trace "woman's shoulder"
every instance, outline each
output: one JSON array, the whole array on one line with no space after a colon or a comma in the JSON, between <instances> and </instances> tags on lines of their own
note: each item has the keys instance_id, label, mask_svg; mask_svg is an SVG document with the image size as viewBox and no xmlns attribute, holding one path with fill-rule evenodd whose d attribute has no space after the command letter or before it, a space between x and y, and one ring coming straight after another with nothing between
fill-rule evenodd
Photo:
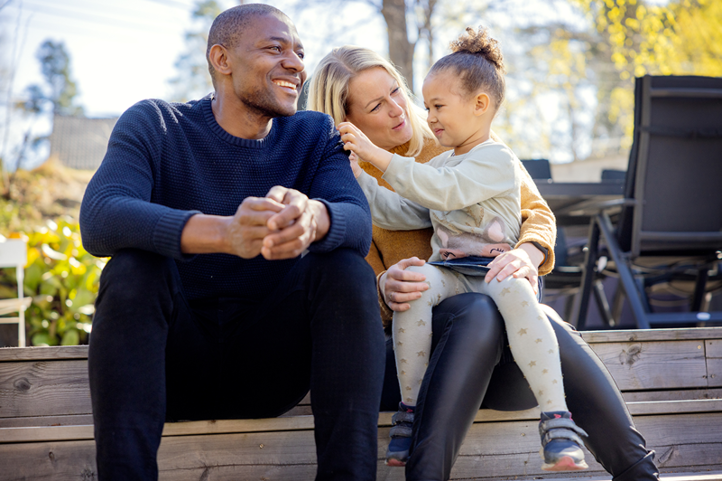
<instances>
[{"instance_id":1,"label":"woman's shoulder","mask_svg":"<svg viewBox=\"0 0 722 481\"><path fill-rule=\"evenodd\" d=\"M452 149L449 147L445 147L441 145L434 139L425 139L424 145L421 153L415 157L418 163L425 163L447 151Z\"/></svg>"}]
</instances>

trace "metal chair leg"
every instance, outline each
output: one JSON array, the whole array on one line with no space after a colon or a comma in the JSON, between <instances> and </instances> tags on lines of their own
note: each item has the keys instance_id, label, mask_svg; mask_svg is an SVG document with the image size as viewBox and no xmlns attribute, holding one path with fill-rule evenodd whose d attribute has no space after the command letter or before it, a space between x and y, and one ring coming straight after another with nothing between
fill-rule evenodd
<instances>
[{"instance_id":1,"label":"metal chair leg","mask_svg":"<svg viewBox=\"0 0 722 481\"><path fill-rule=\"evenodd\" d=\"M614 325L614 320L612 316L608 301L606 297L604 287L601 281L596 281L593 285L593 289L592 291L594 295L595 301L602 319L605 324L610 327Z\"/></svg>"},{"instance_id":2,"label":"metal chair leg","mask_svg":"<svg viewBox=\"0 0 722 481\"><path fill-rule=\"evenodd\" d=\"M582 269L582 276L580 288L575 297L572 315L571 322L578 330L583 330L586 324L587 312L589 304L589 298L594 281L595 267L597 257L600 232L596 217L591 220L588 240L585 255L585 260Z\"/></svg>"}]
</instances>

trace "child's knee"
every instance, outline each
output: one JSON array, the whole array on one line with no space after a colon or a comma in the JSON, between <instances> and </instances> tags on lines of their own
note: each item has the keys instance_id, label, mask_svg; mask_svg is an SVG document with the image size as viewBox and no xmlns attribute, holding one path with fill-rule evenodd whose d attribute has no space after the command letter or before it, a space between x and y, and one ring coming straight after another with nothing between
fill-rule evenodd
<instances>
[{"instance_id":1,"label":"child's knee","mask_svg":"<svg viewBox=\"0 0 722 481\"><path fill-rule=\"evenodd\" d=\"M510 296L517 297L521 296L526 297L532 297L536 298L530 283L527 278L517 278L510 276L500 282L495 279L488 284L488 288L490 295L494 296L505 297Z\"/></svg>"},{"instance_id":2,"label":"child's knee","mask_svg":"<svg viewBox=\"0 0 722 481\"><path fill-rule=\"evenodd\" d=\"M412 308L420 308L422 303L426 308L430 308L436 305L446 297L445 291L447 282L437 268L426 263L424 266L411 266L406 269L425 275L425 281L429 287L427 290L421 291L421 297L411 303Z\"/></svg>"},{"instance_id":3,"label":"child's knee","mask_svg":"<svg viewBox=\"0 0 722 481\"><path fill-rule=\"evenodd\" d=\"M421 266L409 266L406 270L423 274L428 280L429 276L436 277L438 274L438 269L434 266L429 264L425 264Z\"/></svg>"}]
</instances>

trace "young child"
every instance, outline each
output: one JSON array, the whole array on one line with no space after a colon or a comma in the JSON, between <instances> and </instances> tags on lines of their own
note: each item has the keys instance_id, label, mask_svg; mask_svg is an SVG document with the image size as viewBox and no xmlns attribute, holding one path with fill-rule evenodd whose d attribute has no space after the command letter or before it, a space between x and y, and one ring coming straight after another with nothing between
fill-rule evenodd
<instances>
[{"instance_id":1,"label":"young child","mask_svg":"<svg viewBox=\"0 0 722 481\"><path fill-rule=\"evenodd\" d=\"M346 149L379 168L396 192L380 187L374 178L352 165L370 205L374 223L389 230L408 230L433 226L432 255L427 265L413 269L424 274L429 288L403 312L394 312L393 335L398 375L402 396L399 413L395 414L387 456L387 465L403 466L407 460L416 401L431 352L432 333L431 329L432 308L446 298L465 292L480 292L492 297L503 316L512 354L529 383L542 411L539 429L542 439L543 469L551 471L587 469L580 436L587 436L572 420L565 399L557 340L549 321L540 307L528 279L511 277L485 283L486 264L516 244L521 226L520 190L521 163L508 147L490 138L491 123L503 100L505 87L501 53L496 42L481 27L478 32L467 27L467 33L451 44L453 52L434 64L424 82L422 89L429 125L441 144L454 149L434 158L427 164L417 164L414 159L395 155L373 145L359 129L347 122L338 125Z\"/></svg>"}]
</instances>

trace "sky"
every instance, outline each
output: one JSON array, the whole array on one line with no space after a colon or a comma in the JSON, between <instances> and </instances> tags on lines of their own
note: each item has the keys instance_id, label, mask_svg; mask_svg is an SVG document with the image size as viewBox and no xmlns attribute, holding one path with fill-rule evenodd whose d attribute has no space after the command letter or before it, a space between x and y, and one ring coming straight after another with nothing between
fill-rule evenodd
<instances>
[{"instance_id":1,"label":"sky","mask_svg":"<svg viewBox=\"0 0 722 481\"><path fill-rule=\"evenodd\" d=\"M35 55L40 44L47 39L64 42L71 57L72 72L80 91L78 102L84 106L88 116L97 117L118 115L137 101L146 98L166 98L169 93L168 80L176 74L174 63L184 48L184 33L192 27L191 16L194 0L63 0L11 0L0 12L1 29L6 39L7 48L15 47L11 60L14 66L13 94L17 97L29 83L42 83L39 63ZM296 20L302 40L308 43L304 36L304 27L311 24L301 15L300 22ZM220 0L220 4L225 8L232 6L235 2ZM266 1L279 7L283 9L283 2ZM316 39L310 34L311 44ZM313 44L311 50L320 50ZM319 60L311 58L314 63Z\"/></svg>"},{"instance_id":2,"label":"sky","mask_svg":"<svg viewBox=\"0 0 722 481\"><path fill-rule=\"evenodd\" d=\"M139 100L150 98L170 99L172 90L168 80L178 75L174 65L178 57L185 50L184 34L194 27L191 16L195 0L19 0L0 0L0 34L4 40L0 57L5 68L0 84L0 124L10 126L6 140L5 132L0 132L0 156L10 158L14 147L27 127L18 122L2 122L5 118L4 107L21 98L28 85L44 83L35 53L45 40L62 41L71 57L72 76L80 90L76 102L83 106L87 117L116 117ZM356 22L356 27L333 21L333 11L293 10L291 0L259 0L278 7L289 15L296 24L306 50L306 66L311 73L316 64L333 46L349 43L362 44L385 55L387 49L381 20L369 8L359 4L351 16L344 16L347 22ZM36 135L48 133L51 127L49 120L36 120L33 128ZM318 21L334 23L333 31L342 32L331 42L326 29L318 29ZM239 2L231 0L218 0L224 10ZM33 155L40 159L47 158L47 146Z\"/></svg>"},{"instance_id":3,"label":"sky","mask_svg":"<svg viewBox=\"0 0 722 481\"><path fill-rule=\"evenodd\" d=\"M191 0L66 0L59 2L52 0L14 0L3 11L2 27L10 44L19 37L15 58L14 94L18 96L28 84L42 83L40 64L34 54L45 39L64 42L71 57L72 74L80 90L79 103L85 107L87 116L112 116L120 113L140 99L151 97L164 97L168 91L167 79L174 74L173 64L183 47L183 33L190 25Z\"/></svg>"},{"instance_id":4,"label":"sky","mask_svg":"<svg viewBox=\"0 0 722 481\"><path fill-rule=\"evenodd\" d=\"M28 85L43 83L36 51L45 40L62 41L71 57L72 75L79 89L77 103L83 106L87 117L116 117L139 100L150 98L172 99L172 89L169 80L178 75L174 65L178 57L185 50L184 34L194 27L191 16L195 0L0 0L0 35L3 39L0 57L0 89L0 157L11 159L30 122L17 122L17 112L7 117L7 106L20 99ZM386 56L387 48L385 25L380 15L361 0L340 11L322 0L253 0L272 4L288 14L296 25L306 51L306 66L310 75L318 62L332 47L347 44L363 45ZM507 7L514 11L517 18L533 19L560 13L548 8L547 0L505 0ZM457 2L442 2L443 7L451 10L458 23L473 25L480 20ZM453 25L437 32L435 58L444 53L449 41L457 36L461 27ZM514 46L514 38L503 38L514 30L501 21L494 36L501 39L506 51ZM415 67L417 92L428 65L427 60L422 55ZM48 134L51 128L49 119L34 120L33 135ZM47 144L32 155L37 159L30 162L36 164L47 158ZM239 0L218 0L224 9L236 4ZM315 9L296 9L293 4L318 5ZM418 48L420 55L425 51L423 45Z\"/></svg>"}]
</instances>

